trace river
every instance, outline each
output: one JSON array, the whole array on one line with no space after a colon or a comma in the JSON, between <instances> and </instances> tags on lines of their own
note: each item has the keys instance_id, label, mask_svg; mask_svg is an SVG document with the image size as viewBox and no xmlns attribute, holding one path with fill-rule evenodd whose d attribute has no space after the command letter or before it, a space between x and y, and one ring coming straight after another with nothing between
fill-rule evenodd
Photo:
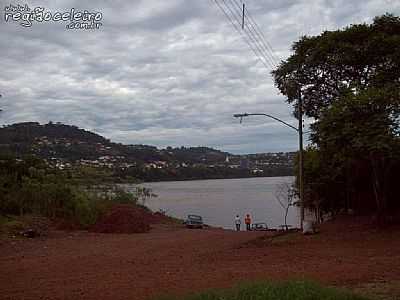
<instances>
[{"instance_id":1,"label":"river","mask_svg":"<svg viewBox=\"0 0 400 300\"><path fill-rule=\"evenodd\" d=\"M280 225L284 224L284 210L276 199L277 190L286 190L283 186L293 183L294 177L258 177L256 178L207 180L179 181L144 183L144 187L151 188L158 197L146 200L146 205L154 211L164 210L169 215L183 219L189 214L197 214L202 216L205 223L214 226L230 229L234 229L234 218L238 213L243 221L245 214L249 213L251 215L253 222L265 222L271 228L276 228ZM288 217L288 224L298 227L299 223L298 210L296 207L290 207Z\"/></svg>"}]
</instances>

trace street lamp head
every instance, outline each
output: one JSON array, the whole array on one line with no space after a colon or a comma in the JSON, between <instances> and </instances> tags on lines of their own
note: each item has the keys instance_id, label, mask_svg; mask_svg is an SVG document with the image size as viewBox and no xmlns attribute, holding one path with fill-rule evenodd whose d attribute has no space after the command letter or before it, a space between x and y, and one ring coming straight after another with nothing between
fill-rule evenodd
<instances>
[{"instance_id":1,"label":"street lamp head","mask_svg":"<svg viewBox=\"0 0 400 300\"><path fill-rule=\"evenodd\" d=\"M245 114L236 114L232 115L236 118L240 118L247 117L249 116L248 113L243 113Z\"/></svg>"},{"instance_id":2,"label":"street lamp head","mask_svg":"<svg viewBox=\"0 0 400 300\"><path fill-rule=\"evenodd\" d=\"M233 116L236 118L240 118L240 125L242 122L243 117L247 117L250 115L247 113L243 113L245 114L234 114Z\"/></svg>"}]
</instances>

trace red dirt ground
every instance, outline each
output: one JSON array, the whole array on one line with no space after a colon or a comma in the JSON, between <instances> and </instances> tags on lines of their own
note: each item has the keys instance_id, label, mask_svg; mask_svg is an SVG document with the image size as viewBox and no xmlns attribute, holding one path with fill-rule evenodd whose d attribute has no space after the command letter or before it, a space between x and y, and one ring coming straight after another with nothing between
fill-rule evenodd
<instances>
[{"instance_id":1,"label":"red dirt ground","mask_svg":"<svg viewBox=\"0 0 400 300\"><path fill-rule=\"evenodd\" d=\"M53 232L48 238L28 240L0 240L0 299L147 299L163 293L184 294L216 287L229 287L244 281L260 280L303 279L313 279L328 285L343 286L353 288L363 284L385 282L400 282L400 230L395 229L380 232L364 222L358 223L343 218L340 222L331 222L324 224L319 235L307 236L295 233L271 239L263 238L263 233L251 232L238 232L216 229L192 230L170 225L158 225L148 233L138 234L105 234L82 232L69 233ZM400 295L393 295L393 299L400 299Z\"/></svg>"}]
</instances>

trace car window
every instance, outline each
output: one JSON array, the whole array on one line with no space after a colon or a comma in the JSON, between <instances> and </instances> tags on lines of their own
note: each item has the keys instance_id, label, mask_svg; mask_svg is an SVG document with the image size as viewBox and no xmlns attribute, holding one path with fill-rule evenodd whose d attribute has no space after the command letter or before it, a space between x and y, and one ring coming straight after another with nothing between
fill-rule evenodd
<instances>
[{"instance_id":1,"label":"car window","mask_svg":"<svg viewBox=\"0 0 400 300\"><path fill-rule=\"evenodd\" d=\"M203 219L202 218L202 217L195 215L190 215L189 214L188 219L199 220Z\"/></svg>"}]
</instances>

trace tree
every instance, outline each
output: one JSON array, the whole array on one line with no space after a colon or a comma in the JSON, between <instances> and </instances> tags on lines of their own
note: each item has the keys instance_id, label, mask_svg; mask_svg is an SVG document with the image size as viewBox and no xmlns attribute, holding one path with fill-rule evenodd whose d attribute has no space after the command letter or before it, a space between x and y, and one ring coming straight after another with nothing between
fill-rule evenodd
<instances>
[{"instance_id":1,"label":"tree","mask_svg":"<svg viewBox=\"0 0 400 300\"><path fill-rule=\"evenodd\" d=\"M281 92L288 97L288 102L297 105L297 88L301 88L305 115L318 119L323 115L324 111L345 94L349 93L356 95L368 88L379 88L391 86L399 89L400 83L399 79L400 61L400 18L389 14L375 18L371 25L366 24L352 25L342 30L324 32L320 35L312 37L304 36L292 46L294 54L280 64L278 68L272 72L276 85Z\"/></svg>"},{"instance_id":2,"label":"tree","mask_svg":"<svg viewBox=\"0 0 400 300\"><path fill-rule=\"evenodd\" d=\"M400 100L400 18L387 14L375 18L372 24L351 25L342 30L326 31L320 35L312 37L305 36L293 45L294 54L280 64L273 74L276 86L288 98L288 102L294 104L296 114L298 96L300 90L303 102L305 114L315 120L312 130L312 142L316 145L313 149L306 151L305 169L306 199L309 205L320 202L323 207L331 209L348 208L360 202L356 199L364 197L363 190L371 193L375 202L375 210L379 219L383 219L388 210L388 199L394 188L388 184L398 162L400 125L399 124ZM330 194L333 188L344 193L336 193L334 200ZM307 163L308 158L313 159L312 163Z\"/></svg>"},{"instance_id":3,"label":"tree","mask_svg":"<svg viewBox=\"0 0 400 300\"><path fill-rule=\"evenodd\" d=\"M288 229L287 220L289 209L292 205L294 205L295 194L292 186L288 183L281 183L277 188L275 192L275 197L284 211L284 223L286 231Z\"/></svg>"},{"instance_id":4,"label":"tree","mask_svg":"<svg viewBox=\"0 0 400 300\"><path fill-rule=\"evenodd\" d=\"M386 215L387 210L386 183L393 165L399 158L399 140L397 133L400 127L398 122L400 106L397 99L392 90L370 88L361 92L357 95L351 94L336 102L325 112L324 117L318 120L314 125L314 133L312 138L318 146L326 159L329 155L331 161L341 168L341 172L345 172L349 169L353 170L350 174L345 174L348 180L354 176L354 165L363 164L370 175L368 180L370 181L376 204L377 214L380 220ZM352 186L355 182L348 182L347 186Z\"/></svg>"}]
</instances>

